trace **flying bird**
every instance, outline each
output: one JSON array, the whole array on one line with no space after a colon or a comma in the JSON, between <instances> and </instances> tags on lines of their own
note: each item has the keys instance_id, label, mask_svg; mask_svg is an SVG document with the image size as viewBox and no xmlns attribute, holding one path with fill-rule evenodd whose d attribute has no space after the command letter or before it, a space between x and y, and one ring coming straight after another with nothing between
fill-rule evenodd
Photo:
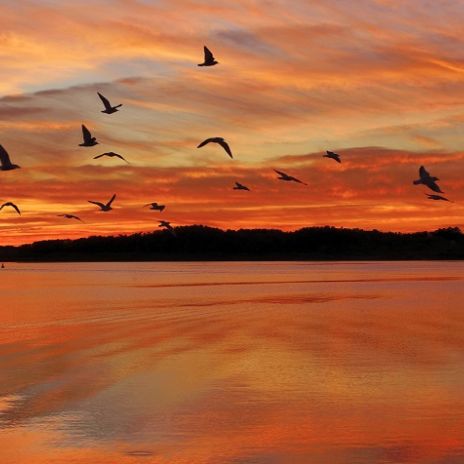
<instances>
[{"instance_id":1,"label":"flying bird","mask_svg":"<svg viewBox=\"0 0 464 464\"><path fill-rule=\"evenodd\" d=\"M309 185L296 178L285 173L274 169L275 172L279 175L278 179L280 180L287 181L291 181L303 184L304 185Z\"/></svg>"},{"instance_id":2,"label":"flying bird","mask_svg":"<svg viewBox=\"0 0 464 464\"><path fill-rule=\"evenodd\" d=\"M176 236L176 233L170 222L162 220L163 221L159 221L159 223L158 227L164 228L172 233L173 236Z\"/></svg>"},{"instance_id":3,"label":"flying bird","mask_svg":"<svg viewBox=\"0 0 464 464\"><path fill-rule=\"evenodd\" d=\"M11 161L9 155L2 145L0 145L0 161L1 165L0 169L5 171L20 168L20 166L11 163Z\"/></svg>"},{"instance_id":4,"label":"flying bird","mask_svg":"<svg viewBox=\"0 0 464 464\"><path fill-rule=\"evenodd\" d=\"M124 161L128 164L130 163L121 155L117 153L113 152L106 152L102 154L96 156L92 159L98 159L104 157L116 157Z\"/></svg>"},{"instance_id":5,"label":"flying bird","mask_svg":"<svg viewBox=\"0 0 464 464\"><path fill-rule=\"evenodd\" d=\"M101 111L102 113L111 114L116 112L120 110L117 109L119 108L123 105L121 104L114 106L112 106L108 99L98 92L97 93L104 105L105 109Z\"/></svg>"},{"instance_id":6,"label":"flying bird","mask_svg":"<svg viewBox=\"0 0 464 464\"><path fill-rule=\"evenodd\" d=\"M215 59L211 51L205 46L204 47L204 62L197 65L200 66L213 66L219 63L215 60Z\"/></svg>"},{"instance_id":7,"label":"flying bird","mask_svg":"<svg viewBox=\"0 0 464 464\"><path fill-rule=\"evenodd\" d=\"M154 203L150 203L143 206L146 207L150 206L151 211L152 210L156 210L161 212L165 209L165 205L158 204L157 202L152 202Z\"/></svg>"},{"instance_id":8,"label":"flying bird","mask_svg":"<svg viewBox=\"0 0 464 464\"><path fill-rule=\"evenodd\" d=\"M116 196L116 194L114 194L110 200L105 204L95 201L87 201L90 203L97 205L102 210L100 211L106 212L112 210L112 209L111 205L114 200Z\"/></svg>"},{"instance_id":9,"label":"flying bird","mask_svg":"<svg viewBox=\"0 0 464 464\"><path fill-rule=\"evenodd\" d=\"M10 202L5 202L7 203L3 203L0 207L0 211L1 210L5 207L10 207L16 210L16 211L20 216L21 214L20 209L14 203Z\"/></svg>"},{"instance_id":10,"label":"flying bird","mask_svg":"<svg viewBox=\"0 0 464 464\"><path fill-rule=\"evenodd\" d=\"M446 201L450 202L451 201L443 196L434 194L430 194L426 193L428 199L433 200L439 200Z\"/></svg>"},{"instance_id":11,"label":"flying bird","mask_svg":"<svg viewBox=\"0 0 464 464\"><path fill-rule=\"evenodd\" d=\"M419 174L420 178L417 180L413 181L413 184L416 185L422 184L427 186L428 187L432 190L438 193L443 193L440 188L436 182L436 181L440 180L436 177L432 177L422 165L419 170Z\"/></svg>"},{"instance_id":12,"label":"flying bird","mask_svg":"<svg viewBox=\"0 0 464 464\"><path fill-rule=\"evenodd\" d=\"M205 140L198 145L197 148L200 148L204 146L209 143L216 143L220 145L226 152L229 156L229 157L233 159L233 156L230 148L227 142L221 137L212 137Z\"/></svg>"},{"instance_id":13,"label":"flying bird","mask_svg":"<svg viewBox=\"0 0 464 464\"><path fill-rule=\"evenodd\" d=\"M78 145L84 147L89 147L94 146L99 143L96 141L96 137L92 137L91 133L90 132L86 127L85 125L82 125L83 141L83 143Z\"/></svg>"},{"instance_id":14,"label":"flying bird","mask_svg":"<svg viewBox=\"0 0 464 464\"><path fill-rule=\"evenodd\" d=\"M250 189L246 186L238 182L235 182L235 186L232 188L235 190L243 190L250 191Z\"/></svg>"},{"instance_id":15,"label":"flying bird","mask_svg":"<svg viewBox=\"0 0 464 464\"><path fill-rule=\"evenodd\" d=\"M326 154L322 157L330 158L338 162L339 163L341 163L340 155L334 152L330 151L326 151Z\"/></svg>"},{"instance_id":16,"label":"flying bird","mask_svg":"<svg viewBox=\"0 0 464 464\"><path fill-rule=\"evenodd\" d=\"M159 223L158 227L161 227L166 228L172 230L170 229L174 229L173 228L169 221L161 220Z\"/></svg>"},{"instance_id":17,"label":"flying bird","mask_svg":"<svg viewBox=\"0 0 464 464\"><path fill-rule=\"evenodd\" d=\"M79 220L77 221L83 222L78 216L70 214L59 214L58 217L63 217L67 219L72 219Z\"/></svg>"}]
</instances>

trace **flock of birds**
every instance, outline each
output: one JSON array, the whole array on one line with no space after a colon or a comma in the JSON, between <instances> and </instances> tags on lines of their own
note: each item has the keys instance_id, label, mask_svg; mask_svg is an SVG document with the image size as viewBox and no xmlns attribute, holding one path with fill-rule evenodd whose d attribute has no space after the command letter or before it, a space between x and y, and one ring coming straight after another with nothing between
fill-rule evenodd
<instances>
[{"instance_id":1,"label":"flock of birds","mask_svg":"<svg viewBox=\"0 0 464 464\"><path fill-rule=\"evenodd\" d=\"M423 165L419 170L419 179L413 181L414 185L423 184L436 193L434 194L425 193L430 200L445 201L451 201L442 195L444 193L437 184L438 178L430 175ZM212 143L219 145L232 160L234 157L232 151L227 141L221 137L211 137L202 141L196 148L201 148ZM2 145L0 145L0 170L7 171L21 168L12 162L9 155ZM98 142L85 125L82 125L82 132L83 142L78 145L82 147L92 147L98 144ZM110 115L119 111L122 104L115 105L113 106L105 96L98 92L97 93L105 108L100 112ZM204 45L204 61L197 66L213 66L218 64L212 52ZM274 170L278 180L308 185L299 179L282 171ZM114 195L105 203L89 200L88 202L99 207L102 212L107 212L112 210L112 204L116 198L116 194L112 194ZM93 159L98 159L106 157L111 158L117 158L127 163L130 163L121 155L114 152L106 152L94 157ZM323 157L331 159L338 163L342 162L340 154L327 150ZM0 211L4 208L9 207L15 210L17 214L21 215L20 208L14 203L10 201L6 201L0 207ZM154 202L144 205L152 210L161 212L165 209L165 205ZM161 219L158 226L167 229L175 235L175 231L170 222ZM74 214L70 214L66 213L57 215L60 217L77 220L83 222L81 218ZM233 190L241 190L250 191L250 188L239 182L235 182Z\"/></svg>"}]
</instances>

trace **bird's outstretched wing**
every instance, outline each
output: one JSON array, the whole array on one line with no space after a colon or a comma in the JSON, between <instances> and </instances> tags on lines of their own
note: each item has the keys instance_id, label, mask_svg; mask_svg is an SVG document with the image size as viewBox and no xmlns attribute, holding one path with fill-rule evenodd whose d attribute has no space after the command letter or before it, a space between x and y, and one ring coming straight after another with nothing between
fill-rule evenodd
<instances>
[{"instance_id":1,"label":"bird's outstretched wing","mask_svg":"<svg viewBox=\"0 0 464 464\"><path fill-rule=\"evenodd\" d=\"M228 144L225 140L223 140L218 142L224 149L229 156L233 159L233 156L230 148Z\"/></svg>"},{"instance_id":2,"label":"bird's outstretched wing","mask_svg":"<svg viewBox=\"0 0 464 464\"><path fill-rule=\"evenodd\" d=\"M209 62L214 61L214 57L212 52L205 46L204 47L204 54L205 62Z\"/></svg>"},{"instance_id":3,"label":"bird's outstretched wing","mask_svg":"<svg viewBox=\"0 0 464 464\"><path fill-rule=\"evenodd\" d=\"M7 167L7 166L11 166L11 161L8 152L6 151L2 145L0 145L0 159L1 165Z\"/></svg>"},{"instance_id":4,"label":"bird's outstretched wing","mask_svg":"<svg viewBox=\"0 0 464 464\"><path fill-rule=\"evenodd\" d=\"M285 177L289 176L287 174L281 171L279 171L275 169L273 169L275 172L281 176Z\"/></svg>"},{"instance_id":5,"label":"bird's outstretched wing","mask_svg":"<svg viewBox=\"0 0 464 464\"><path fill-rule=\"evenodd\" d=\"M441 200L450 202L450 200L440 195L430 194L426 193L425 195L429 198L427 199L437 200Z\"/></svg>"},{"instance_id":6,"label":"bird's outstretched wing","mask_svg":"<svg viewBox=\"0 0 464 464\"><path fill-rule=\"evenodd\" d=\"M109 201L106 205L107 206L111 206L112 203L116 197L116 194L113 194L113 195Z\"/></svg>"},{"instance_id":7,"label":"bird's outstretched wing","mask_svg":"<svg viewBox=\"0 0 464 464\"><path fill-rule=\"evenodd\" d=\"M430 177L430 175L427 171L424 166L421 166L419 170L420 179L421 178L425 178Z\"/></svg>"},{"instance_id":8,"label":"bird's outstretched wing","mask_svg":"<svg viewBox=\"0 0 464 464\"><path fill-rule=\"evenodd\" d=\"M20 210L16 205L12 203L10 206L14 208L19 215L21 215L21 211Z\"/></svg>"},{"instance_id":9,"label":"bird's outstretched wing","mask_svg":"<svg viewBox=\"0 0 464 464\"><path fill-rule=\"evenodd\" d=\"M299 179L292 176L289 176L293 181L304 185L308 185L308 184L300 180Z\"/></svg>"},{"instance_id":10,"label":"bird's outstretched wing","mask_svg":"<svg viewBox=\"0 0 464 464\"><path fill-rule=\"evenodd\" d=\"M103 203L95 201L88 201L88 202L96 205L100 207L101 208L103 208L105 205Z\"/></svg>"},{"instance_id":11,"label":"bird's outstretched wing","mask_svg":"<svg viewBox=\"0 0 464 464\"><path fill-rule=\"evenodd\" d=\"M112 109L112 107L108 99L98 92L97 93L99 97L103 103L105 107L105 109L110 110Z\"/></svg>"},{"instance_id":12,"label":"bird's outstretched wing","mask_svg":"<svg viewBox=\"0 0 464 464\"><path fill-rule=\"evenodd\" d=\"M121 155L116 153L112 155L118 158L119 158L124 161L128 164L130 163Z\"/></svg>"},{"instance_id":13,"label":"bird's outstretched wing","mask_svg":"<svg viewBox=\"0 0 464 464\"><path fill-rule=\"evenodd\" d=\"M200 148L211 142L213 139L214 138L210 138L206 139L197 146L197 148Z\"/></svg>"},{"instance_id":14,"label":"bird's outstretched wing","mask_svg":"<svg viewBox=\"0 0 464 464\"><path fill-rule=\"evenodd\" d=\"M438 193L444 193L440 188L436 182L434 181L428 181L426 185L432 190Z\"/></svg>"},{"instance_id":15,"label":"bird's outstretched wing","mask_svg":"<svg viewBox=\"0 0 464 464\"><path fill-rule=\"evenodd\" d=\"M90 132L86 127L85 125L82 125L82 130L84 142L90 142L92 137Z\"/></svg>"},{"instance_id":16,"label":"bird's outstretched wing","mask_svg":"<svg viewBox=\"0 0 464 464\"><path fill-rule=\"evenodd\" d=\"M92 158L94 159L98 159L104 156L108 156L105 154L102 154L98 155Z\"/></svg>"}]
</instances>

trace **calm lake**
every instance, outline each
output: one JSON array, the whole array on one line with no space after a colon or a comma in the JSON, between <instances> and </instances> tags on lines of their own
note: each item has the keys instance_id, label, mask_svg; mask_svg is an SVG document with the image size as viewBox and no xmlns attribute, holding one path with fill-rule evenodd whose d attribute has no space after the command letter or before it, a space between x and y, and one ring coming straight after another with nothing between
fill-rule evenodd
<instances>
[{"instance_id":1,"label":"calm lake","mask_svg":"<svg viewBox=\"0 0 464 464\"><path fill-rule=\"evenodd\" d=\"M0 273L0 464L74 463L269 464L365 464L387 463L462 464L464 460L464 262L288 263L196 263L119 263L21 264L9 263Z\"/></svg>"}]
</instances>

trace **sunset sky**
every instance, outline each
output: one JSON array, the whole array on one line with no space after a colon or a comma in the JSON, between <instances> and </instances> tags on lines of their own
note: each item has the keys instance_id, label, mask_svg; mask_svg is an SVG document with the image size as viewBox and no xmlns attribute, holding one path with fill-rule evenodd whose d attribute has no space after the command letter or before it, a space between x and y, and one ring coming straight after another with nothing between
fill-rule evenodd
<instances>
[{"instance_id":1,"label":"sunset sky","mask_svg":"<svg viewBox=\"0 0 464 464\"><path fill-rule=\"evenodd\" d=\"M177 225L201 224L223 228L266 227L290 230L306 226L327 225L399 231L431 230L439 227L464 226L464 72L464 3L455 1L331 0L236 0L232 2L208 0L3 0L0 5L0 142L21 169L0 172L0 199L16 203L24 211L21 217L8 207L0 211L0 244L20 244L42 239L152 231L160 218ZM453 203L428 201L425 187L412 185L421 164L440 179L440 186ZM216 145L196 149L199 142L210 136L223 136L230 144L236 158L232 160ZM101 144L93 148L81 148L81 123L86 125ZM113 115L103 114L97 90L123 108ZM114 192L118 194L111 212L104 214L86 200L107 201ZM196 67L203 59L203 45L209 46L220 64L213 67ZM308 186L278 181L272 168L284 171L307 182ZM91 159L107 150L120 153L130 161L130 166L116 159ZM325 150L337 151L343 158L342 165L321 157ZM151 211L142 205L155 201L168 205L163 213ZM86 223L56 217L64 212L79 215ZM251 192L231 190L235 180L251 187Z\"/></svg>"}]
</instances>

